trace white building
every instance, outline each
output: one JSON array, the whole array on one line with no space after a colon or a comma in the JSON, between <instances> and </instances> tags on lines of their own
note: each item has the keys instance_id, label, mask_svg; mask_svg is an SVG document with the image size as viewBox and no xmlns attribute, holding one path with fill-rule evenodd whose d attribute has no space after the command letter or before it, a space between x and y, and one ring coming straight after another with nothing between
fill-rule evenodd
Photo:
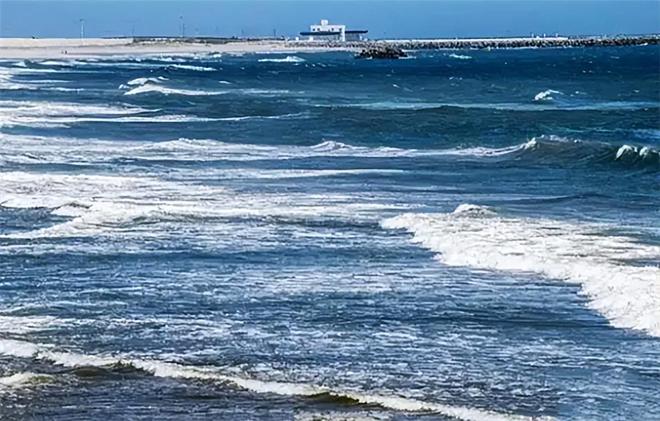
<instances>
[{"instance_id":1,"label":"white building","mask_svg":"<svg viewBox=\"0 0 660 421\"><path fill-rule=\"evenodd\" d=\"M319 24L310 25L309 31L304 31L299 34L308 38L309 41L321 40L342 41L340 42L351 41L358 41L363 39L363 35L367 33L367 30L347 30L345 25L341 25L329 24L329 20L322 19Z\"/></svg>"}]
</instances>

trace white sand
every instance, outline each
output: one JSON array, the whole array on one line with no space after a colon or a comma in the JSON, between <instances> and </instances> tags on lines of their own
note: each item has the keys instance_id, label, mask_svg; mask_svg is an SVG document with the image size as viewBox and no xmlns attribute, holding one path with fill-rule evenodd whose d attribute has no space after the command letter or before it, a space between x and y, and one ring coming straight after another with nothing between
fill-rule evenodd
<instances>
[{"instance_id":1,"label":"white sand","mask_svg":"<svg viewBox=\"0 0 660 421\"><path fill-rule=\"evenodd\" d=\"M303 45L285 41L235 41L222 44L210 44L186 42L179 42L175 40L133 43L133 39L37 39L15 38L0 38L0 59L39 59L106 56L161 55L159 54L178 55L205 53L243 53L276 52L286 53L326 51L330 49L322 45L316 46ZM333 50L340 50L344 48L333 48Z\"/></svg>"}]
</instances>

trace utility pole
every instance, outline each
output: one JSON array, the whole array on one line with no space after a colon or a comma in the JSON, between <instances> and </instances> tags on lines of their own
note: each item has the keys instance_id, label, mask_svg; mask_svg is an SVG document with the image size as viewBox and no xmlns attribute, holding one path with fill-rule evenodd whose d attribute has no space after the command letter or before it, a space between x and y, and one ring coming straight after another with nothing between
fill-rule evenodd
<instances>
[{"instance_id":1,"label":"utility pole","mask_svg":"<svg viewBox=\"0 0 660 421\"><path fill-rule=\"evenodd\" d=\"M84 39L84 19L82 18L81 17L79 21L80 23L80 38L81 40Z\"/></svg>"}]
</instances>

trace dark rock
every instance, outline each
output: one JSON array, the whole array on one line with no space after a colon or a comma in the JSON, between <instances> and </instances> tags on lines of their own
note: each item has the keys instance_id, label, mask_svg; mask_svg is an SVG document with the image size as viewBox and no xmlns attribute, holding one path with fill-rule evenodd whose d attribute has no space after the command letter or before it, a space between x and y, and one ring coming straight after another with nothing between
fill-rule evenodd
<instances>
[{"instance_id":1,"label":"dark rock","mask_svg":"<svg viewBox=\"0 0 660 421\"><path fill-rule=\"evenodd\" d=\"M397 59L403 57L407 57L407 54L401 49L396 47L388 46L376 46L372 47L366 48L356 55L356 58L379 59Z\"/></svg>"}]
</instances>

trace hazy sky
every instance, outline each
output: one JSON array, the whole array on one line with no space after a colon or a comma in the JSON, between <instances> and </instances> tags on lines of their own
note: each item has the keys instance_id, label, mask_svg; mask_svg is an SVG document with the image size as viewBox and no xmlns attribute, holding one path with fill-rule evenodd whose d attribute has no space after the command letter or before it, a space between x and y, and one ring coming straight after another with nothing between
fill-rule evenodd
<instances>
[{"instance_id":1,"label":"hazy sky","mask_svg":"<svg viewBox=\"0 0 660 421\"><path fill-rule=\"evenodd\" d=\"M0 37L79 37L81 17L85 20L85 36L158 35L178 35L181 30L181 22L185 23L186 35L258 36L271 35L275 29L278 35L294 36L323 17L356 29L368 29L371 38L394 37L457 37L527 35L531 33L593 34L660 33L660 0L393 0L389 1L367 0L350 1L330 0L111 0L0 0Z\"/></svg>"}]
</instances>

